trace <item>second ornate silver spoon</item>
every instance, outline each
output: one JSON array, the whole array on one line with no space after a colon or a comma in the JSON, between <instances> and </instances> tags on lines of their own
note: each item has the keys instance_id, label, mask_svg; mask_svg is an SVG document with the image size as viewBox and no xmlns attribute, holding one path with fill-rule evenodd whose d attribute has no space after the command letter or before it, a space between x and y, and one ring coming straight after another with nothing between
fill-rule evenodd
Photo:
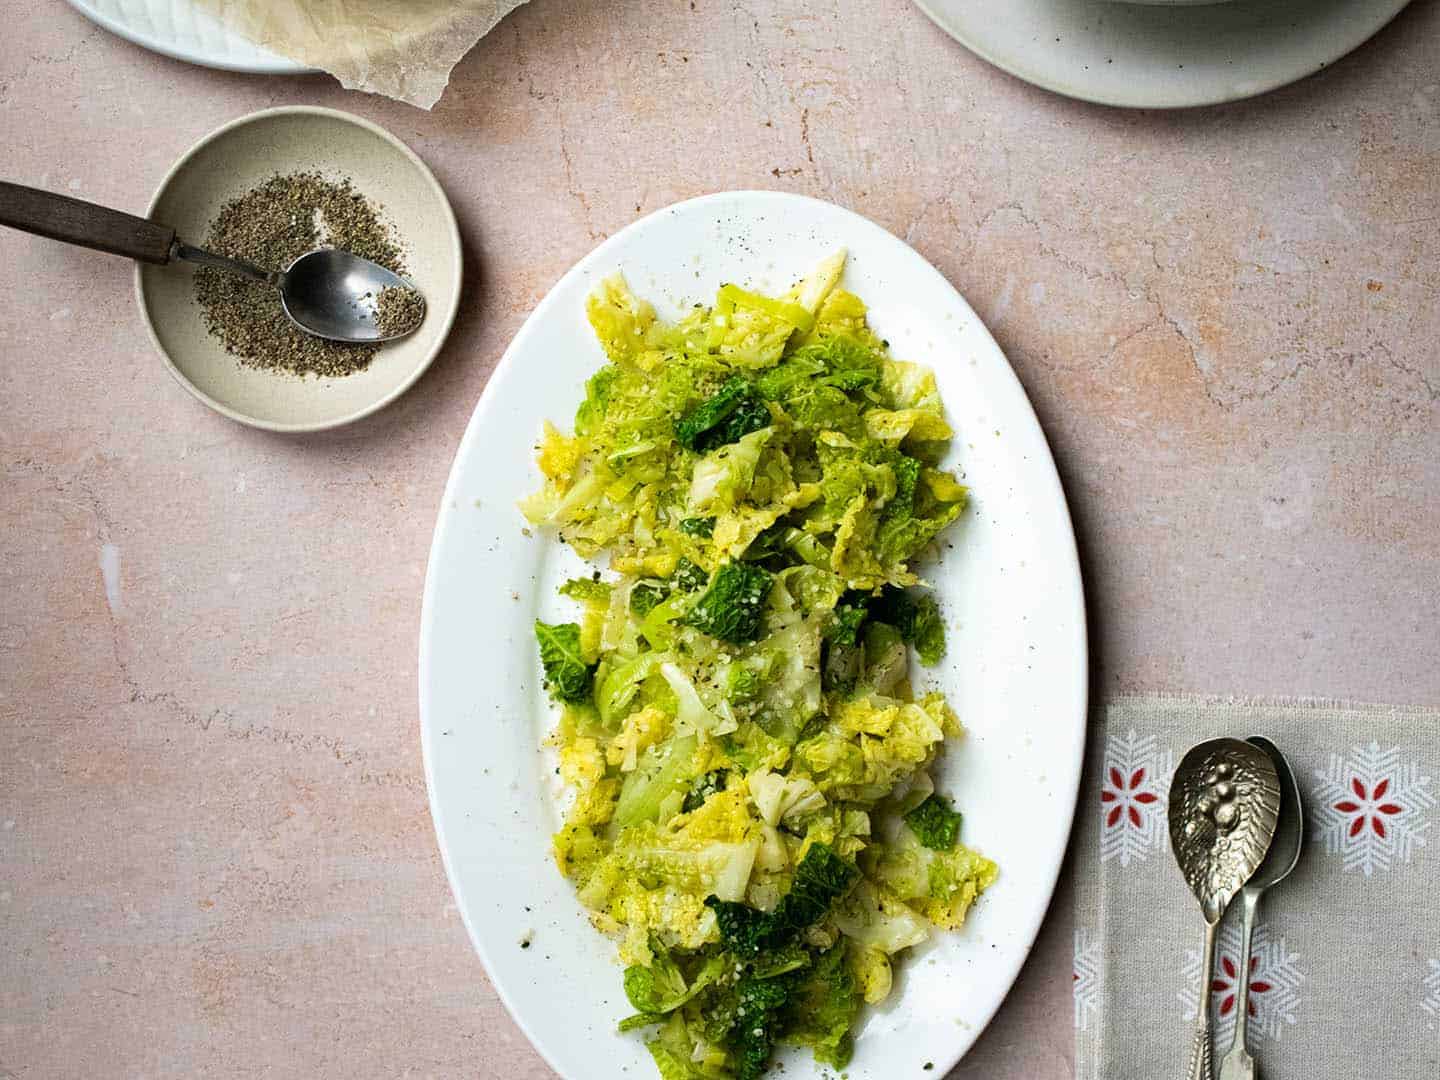
<instances>
[{"instance_id":1,"label":"second ornate silver spoon","mask_svg":"<svg viewBox=\"0 0 1440 1080\"><path fill-rule=\"evenodd\" d=\"M1239 739L1223 738L1204 742L1191 749L1180 762L1171 784L1169 803L1169 832L1177 864L1201 906L1206 922L1198 1016L1187 1076L1188 1080L1213 1080L1213 1057L1210 1001L1218 924L1230 902L1263 862L1274 836L1280 804L1280 786L1276 769L1265 750Z\"/></svg>"},{"instance_id":2,"label":"second ornate silver spoon","mask_svg":"<svg viewBox=\"0 0 1440 1080\"><path fill-rule=\"evenodd\" d=\"M1298 863L1304 840L1304 818L1298 783L1284 755L1274 743L1262 736L1252 736L1248 741L1264 750L1276 767L1281 789L1281 801L1273 840L1266 858L1242 891L1244 917L1237 977L1236 1020L1232 1047L1221 1062L1219 1080L1256 1080L1255 1064L1246 1047L1248 1020L1251 946L1259 901L1266 890L1284 880Z\"/></svg>"}]
</instances>

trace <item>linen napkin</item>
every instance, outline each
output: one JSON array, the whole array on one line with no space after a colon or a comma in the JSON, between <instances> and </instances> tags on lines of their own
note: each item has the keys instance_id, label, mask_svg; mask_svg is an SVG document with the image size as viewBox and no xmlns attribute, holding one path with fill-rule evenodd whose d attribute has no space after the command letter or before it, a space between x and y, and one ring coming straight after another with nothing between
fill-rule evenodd
<instances>
[{"instance_id":1,"label":"linen napkin","mask_svg":"<svg viewBox=\"0 0 1440 1080\"><path fill-rule=\"evenodd\" d=\"M1238 898L1221 926L1215 971L1201 973L1202 916L1174 864L1168 840L1167 794L1174 767L1189 747L1209 737L1265 734L1286 753L1301 785L1306 815L1306 847L1294 874L1267 894L1261 904L1252 955L1250 1049L1265 1080L1431 1080L1440 1073L1440 844L1432 843L1440 815L1440 710L1302 702L1241 702L1145 697L1117 700L1094 715L1076 833L1074 1009L1077 1077L1081 1080L1139 1080L1183 1076L1203 977L1213 980L1217 1070L1234 1032L1240 924Z\"/></svg>"},{"instance_id":2,"label":"linen napkin","mask_svg":"<svg viewBox=\"0 0 1440 1080\"><path fill-rule=\"evenodd\" d=\"M194 0L200 6L212 12L235 33L278 54L333 75L347 88L382 94L429 110L440 97L456 62L510 12L526 0Z\"/></svg>"}]
</instances>

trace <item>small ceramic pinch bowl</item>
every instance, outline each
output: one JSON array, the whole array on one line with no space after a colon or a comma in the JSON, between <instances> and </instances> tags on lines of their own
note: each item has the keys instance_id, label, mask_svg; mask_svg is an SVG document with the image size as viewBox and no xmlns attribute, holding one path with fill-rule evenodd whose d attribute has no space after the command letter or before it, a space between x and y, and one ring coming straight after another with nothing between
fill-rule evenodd
<instances>
[{"instance_id":1,"label":"small ceramic pinch bowl","mask_svg":"<svg viewBox=\"0 0 1440 1080\"><path fill-rule=\"evenodd\" d=\"M448 199L426 164L396 137L370 122L336 110L304 106L269 109L234 120L202 139L178 161L161 183L148 208L147 217L175 228L185 242L203 245L209 225L224 205L277 173L318 172L330 178L349 178L358 191L377 205L403 250L408 277L426 297L427 315L418 332L380 348L366 369L338 378L303 376L246 366L207 332L194 292L193 269L189 264L137 265L136 293L150 336L177 380L204 404L241 423L274 431L301 432L335 427L365 417L397 398L421 376L443 345L458 311L462 274L462 248L458 227ZM284 318L277 301L276 318Z\"/></svg>"}]
</instances>

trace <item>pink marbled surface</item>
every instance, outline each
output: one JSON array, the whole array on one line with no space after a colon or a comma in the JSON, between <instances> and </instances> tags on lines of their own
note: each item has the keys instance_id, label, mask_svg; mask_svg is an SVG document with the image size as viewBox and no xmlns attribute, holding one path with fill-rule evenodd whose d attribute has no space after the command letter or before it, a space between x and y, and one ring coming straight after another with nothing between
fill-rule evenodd
<instances>
[{"instance_id":1,"label":"pink marbled surface","mask_svg":"<svg viewBox=\"0 0 1440 1080\"><path fill-rule=\"evenodd\" d=\"M350 430L300 440L255 433L210 414L172 382L144 339L126 263L7 232L0 234L0 723L0 1077L317 1075L550 1076L503 1010L469 947L444 881L426 810L415 714L415 642L428 537L451 455L489 371L528 310L571 262L641 212L708 190L761 185L816 194L858 209L910 241L968 296L1007 350L1051 436L1080 532L1093 615L1096 693L1142 690L1314 695L1440 705L1440 3L1421 0L1369 46L1317 77L1249 104L1178 114L1119 112L1067 102L996 73L949 40L904 0L851 4L531 2L463 60L434 114L338 90L327 78L265 79L189 68L115 40L59 4L0 0L0 121L4 177L138 210L176 155L213 126L262 106L309 101L348 109L386 124L430 162L451 194L467 239L470 287L452 342L431 373L396 406ZM956 1077L1055 1080L1071 1076L1069 910L1062 898L1013 996Z\"/></svg>"}]
</instances>

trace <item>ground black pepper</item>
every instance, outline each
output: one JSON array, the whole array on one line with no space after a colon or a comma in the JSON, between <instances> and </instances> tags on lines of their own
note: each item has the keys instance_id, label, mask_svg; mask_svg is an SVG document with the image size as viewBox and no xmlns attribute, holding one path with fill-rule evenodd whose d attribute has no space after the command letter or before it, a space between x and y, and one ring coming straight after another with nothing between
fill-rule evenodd
<instances>
[{"instance_id":1,"label":"ground black pepper","mask_svg":"<svg viewBox=\"0 0 1440 1080\"><path fill-rule=\"evenodd\" d=\"M377 329L385 336L407 333L417 327L423 320L426 308L423 296L417 290L401 287L388 287L381 290L376 298L375 321Z\"/></svg>"},{"instance_id":2,"label":"ground black pepper","mask_svg":"<svg viewBox=\"0 0 1440 1080\"><path fill-rule=\"evenodd\" d=\"M282 270L303 254L320 247L341 248L402 274L405 270L402 251L376 207L346 179L329 179L313 171L273 176L254 189L225 205L211 224L205 246L220 254L246 259L267 269ZM201 266L195 273L195 291L208 329L231 354L250 366L302 375L343 376L367 367L379 346L342 344L317 338L296 328L285 315L274 289L221 270Z\"/></svg>"}]
</instances>

